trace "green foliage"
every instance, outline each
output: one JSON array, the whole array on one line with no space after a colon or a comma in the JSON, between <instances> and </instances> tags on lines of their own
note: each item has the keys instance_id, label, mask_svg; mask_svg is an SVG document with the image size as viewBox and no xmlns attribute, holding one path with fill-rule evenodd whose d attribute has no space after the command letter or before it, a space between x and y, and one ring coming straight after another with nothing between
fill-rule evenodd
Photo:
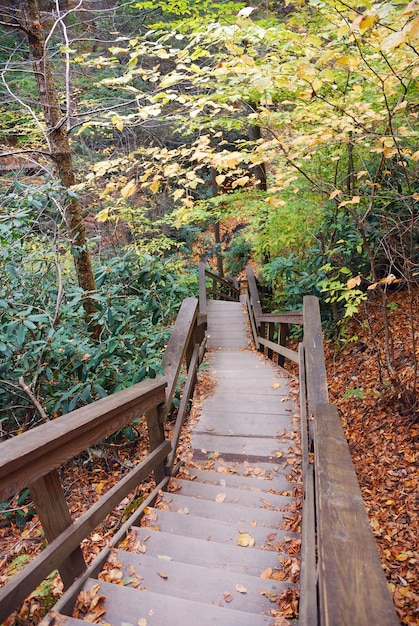
<instances>
[{"instance_id":1,"label":"green foliage","mask_svg":"<svg viewBox=\"0 0 419 626\"><path fill-rule=\"evenodd\" d=\"M235 236L229 249L224 253L225 261L224 261L226 273L235 277L245 268L250 258L252 251L252 245L244 235Z\"/></svg>"},{"instance_id":2,"label":"green foliage","mask_svg":"<svg viewBox=\"0 0 419 626\"><path fill-rule=\"evenodd\" d=\"M273 308L283 308L300 309L302 304L302 300L305 295L315 295L319 296L319 290L318 283L323 274L321 268L321 258L318 253L318 249L314 247L305 249L305 254L291 253L287 256L275 258L264 266L264 276L267 284L273 296L272 305Z\"/></svg>"},{"instance_id":3,"label":"green foliage","mask_svg":"<svg viewBox=\"0 0 419 626\"><path fill-rule=\"evenodd\" d=\"M21 378L28 384L50 418L61 414L149 377L154 378L161 370L160 357L170 331L169 327L183 298L191 293L188 288L191 281L178 261L147 256L139 257L132 252L110 259L96 269L97 292L92 296L97 308L95 319L101 330L98 342L92 339L84 323L81 291L73 282L69 268L69 255L64 242L55 245L38 235L17 240L17 234L28 233L32 224L30 209L14 214L16 223L11 231L2 230L4 245L3 252L5 261L0 270L0 353L3 364L0 370L0 406L9 410L7 422L2 422L3 432L20 432L39 420L39 416L19 384Z\"/></svg>"},{"instance_id":4,"label":"green foliage","mask_svg":"<svg viewBox=\"0 0 419 626\"><path fill-rule=\"evenodd\" d=\"M342 266L336 273L330 273L333 269L331 264L327 263L321 269L330 274L318 283L321 291L327 293L325 300L326 303L340 303L344 309L344 318L350 318L358 312L360 304L368 298L365 291L357 288L361 281L359 276L354 278L350 269Z\"/></svg>"}]
</instances>

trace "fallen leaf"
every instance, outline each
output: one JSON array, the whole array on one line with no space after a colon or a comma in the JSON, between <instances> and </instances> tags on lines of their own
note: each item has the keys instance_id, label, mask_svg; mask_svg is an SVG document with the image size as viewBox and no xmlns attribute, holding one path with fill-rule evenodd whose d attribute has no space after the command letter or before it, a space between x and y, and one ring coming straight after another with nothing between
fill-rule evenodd
<instances>
[{"instance_id":1,"label":"fallen leaf","mask_svg":"<svg viewBox=\"0 0 419 626\"><path fill-rule=\"evenodd\" d=\"M161 578L166 580L168 579L168 575L164 573L160 572L158 572L158 574Z\"/></svg>"},{"instance_id":2,"label":"fallen leaf","mask_svg":"<svg viewBox=\"0 0 419 626\"><path fill-rule=\"evenodd\" d=\"M147 626L147 622L146 618L140 618L137 623L138 626Z\"/></svg>"},{"instance_id":3,"label":"fallen leaf","mask_svg":"<svg viewBox=\"0 0 419 626\"><path fill-rule=\"evenodd\" d=\"M220 503L224 502L227 496L228 495L224 493L220 493L215 497L215 501L218 503Z\"/></svg>"},{"instance_id":4,"label":"fallen leaf","mask_svg":"<svg viewBox=\"0 0 419 626\"><path fill-rule=\"evenodd\" d=\"M244 532L239 534L237 538L237 545L241 546L242 547L252 547L255 545L255 541L253 537L248 533Z\"/></svg>"},{"instance_id":5,"label":"fallen leaf","mask_svg":"<svg viewBox=\"0 0 419 626\"><path fill-rule=\"evenodd\" d=\"M271 567L270 567L266 569L260 574L260 576L261 578L266 579L270 579L272 575L273 571Z\"/></svg>"},{"instance_id":6,"label":"fallen leaf","mask_svg":"<svg viewBox=\"0 0 419 626\"><path fill-rule=\"evenodd\" d=\"M243 594L247 593L247 588L240 584L236 584L235 588L238 592Z\"/></svg>"},{"instance_id":7,"label":"fallen leaf","mask_svg":"<svg viewBox=\"0 0 419 626\"><path fill-rule=\"evenodd\" d=\"M223 595L224 601L228 603L230 603L233 599L233 598L232 594L228 592L224 592Z\"/></svg>"}]
</instances>

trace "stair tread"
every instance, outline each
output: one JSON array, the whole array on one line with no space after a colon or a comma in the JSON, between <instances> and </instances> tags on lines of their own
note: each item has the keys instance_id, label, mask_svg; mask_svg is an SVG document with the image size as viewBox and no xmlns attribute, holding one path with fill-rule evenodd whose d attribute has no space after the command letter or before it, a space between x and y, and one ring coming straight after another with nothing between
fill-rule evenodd
<instances>
[{"instance_id":1,"label":"stair tread","mask_svg":"<svg viewBox=\"0 0 419 626\"><path fill-rule=\"evenodd\" d=\"M194 451L194 457L197 459L203 459L208 458L209 452L212 456L215 452L227 460L244 460L276 463L279 458L285 458L286 456L279 441L268 437L259 437L233 436L204 433L197 433L193 432L191 439L191 445ZM284 423L279 425L279 430L289 426L289 417L284 415Z\"/></svg>"},{"instance_id":2,"label":"stair tread","mask_svg":"<svg viewBox=\"0 0 419 626\"><path fill-rule=\"evenodd\" d=\"M135 540L130 547L131 551L152 555L158 555L164 564L165 560L170 560L197 565L205 567L246 574L259 577L261 573L268 568L281 569L280 558L284 556L277 552L261 550L247 550L239 546L225 544L172 534L147 528L133 527L132 529L135 533Z\"/></svg>"},{"instance_id":3,"label":"stair tread","mask_svg":"<svg viewBox=\"0 0 419 626\"><path fill-rule=\"evenodd\" d=\"M247 533L254 541L253 548L269 550L276 550L278 543L286 543L289 538L299 538L299 534L286 531L281 531L260 525L254 526L241 522L233 523L222 520L217 520L187 515L180 515L175 512L152 508L144 515L145 527L157 528L161 531L176 535L182 535L204 540L232 545L237 545L238 538L240 533Z\"/></svg>"},{"instance_id":4,"label":"stair tread","mask_svg":"<svg viewBox=\"0 0 419 626\"><path fill-rule=\"evenodd\" d=\"M221 503L232 503L255 508L259 508L271 510L283 510L293 499L292 497L241 489L235 487L215 485L177 478L173 478L170 485L171 491L167 492L167 496L171 496L173 492L178 495L182 495L218 502L218 498L222 496L224 499Z\"/></svg>"},{"instance_id":5,"label":"stair tread","mask_svg":"<svg viewBox=\"0 0 419 626\"><path fill-rule=\"evenodd\" d=\"M100 588L98 593L104 597L103 604L106 611L101 617L103 621L115 626L120 626L122 622L137 624L142 618L148 626L180 626L198 624L202 626L260 626L272 623L272 617L232 610L220 607L168 596L163 597L159 594L101 581L90 579L86 583L84 589L89 590L95 585L99 584Z\"/></svg>"},{"instance_id":6,"label":"stair tread","mask_svg":"<svg viewBox=\"0 0 419 626\"><path fill-rule=\"evenodd\" d=\"M171 494L164 494L161 502L156 508L168 507L172 511L210 519L215 519L238 523L243 522L251 525L256 520L258 524L274 528L280 530L283 522L284 512L265 509L257 509L235 503L224 502L220 503L213 501L170 493Z\"/></svg>"},{"instance_id":7,"label":"stair tread","mask_svg":"<svg viewBox=\"0 0 419 626\"><path fill-rule=\"evenodd\" d=\"M272 606L272 596L279 597L283 590L295 585L291 583L262 578L245 574L205 568L198 565L173 561L163 561L152 555L131 553L116 549L115 554L116 562L123 563L121 570L124 577L133 577L139 581L139 588L156 593L213 605L257 614L262 613L268 614ZM235 585L239 585L246 590L238 591ZM267 592L271 599L261 592ZM225 599L227 593L232 596Z\"/></svg>"},{"instance_id":8,"label":"stair tread","mask_svg":"<svg viewBox=\"0 0 419 626\"><path fill-rule=\"evenodd\" d=\"M282 492L291 492L296 485L288 481L282 473L273 477L262 477L245 476L238 474L196 469L197 468L182 468L182 473L186 473L192 480L195 476L197 481L216 485L234 487L241 489L251 490L270 493L276 493L283 496Z\"/></svg>"}]
</instances>

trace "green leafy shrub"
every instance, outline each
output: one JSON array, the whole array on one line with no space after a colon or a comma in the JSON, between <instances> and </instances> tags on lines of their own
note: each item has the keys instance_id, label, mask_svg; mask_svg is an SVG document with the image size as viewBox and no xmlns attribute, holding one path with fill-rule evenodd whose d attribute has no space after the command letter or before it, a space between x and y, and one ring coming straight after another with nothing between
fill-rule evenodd
<instances>
[{"instance_id":1,"label":"green leafy shrub","mask_svg":"<svg viewBox=\"0 0 419 626\"><path fill-rule=\"evenodd\" d=\"M250 258L252 251L252 244L242 235L234 237L231 247L225 253L225 267L226 273L232 276L236 276L244 269Z\"/></svg>"},{"instance_id":2,"label":"green leafy shrub","mask_svg":"<svg viewBox=\"0 0 419 626\"><path fill-rule=\"evenodd\" d=\"M25 430L40 421L39 412L25 391L22 382L28 385L49 419L148 378L154 378L161 370L161 355L170 333L170 326L184 297L190 294L190 285L194 280L177 260L162 260L149 256L140 257L131 252L109 259L96 269L97 292L93 296L97 309L96 320L101 329L99 340L93 340L85 324L82 305L82 293L73 280L70 255L64 242L52 243L49 237L32 231L33 218L32 209L26 207L15 213L13 229L4 228L7 218L0 217L3 263L0 268L0 408L7 411L7 419L2 418L0 438Z\"/></svg>"}]
</instances>

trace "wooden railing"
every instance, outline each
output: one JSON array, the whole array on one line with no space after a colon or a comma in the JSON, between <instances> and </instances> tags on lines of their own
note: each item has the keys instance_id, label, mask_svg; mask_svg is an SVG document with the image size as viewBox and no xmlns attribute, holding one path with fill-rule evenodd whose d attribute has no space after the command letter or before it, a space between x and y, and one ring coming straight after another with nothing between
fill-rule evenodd
<instances>
[{"instance_id":1,"label":"wooden railing","mask_svg":"<svg viewBox=\"0 0 419 626\"><path fill-rule=\"evenodd\" d=\"M48 542L46 549L0 590L0 624L55 568L59 570L66 588L70 587L78 576L77 585L98 570L107 558L111 547L117 545L154 499L175 471L176 450L181 427L196 379L197 370L205 349L205 317L198 318L198 299L188 297L182 304L163 358L164 377L145 381L81 408L0 444L0 502L28 487ZM58 470L67 461L135 419L145 415L150 443L150 454L125 476L86 512L73 522L71 517L60 481ZM140 507L121 527L91 566L87 568L79 545L126 496L143 482L154 471L155 487ZM187 375L171 441L165 440L164 425L178 383L181 366L185 361Z\"/></svg>"},{"instance_id":2,"label":"wooden railing","mask_svg":"<svg viewBox=\"0 0 419 626\"><path fill-rule=\"evenodd\" d=\"M248 268L248 307L255 344L258 349L276 353L283 359L287 358L299 363L303 485L304 489L303 503L299 623L303 626L364 626L372 625L395 626L399 623L387 585L367 516L363 499L337 409L329 403L319 304L318 299L312 296L303 297L303 313L286 313L267 315L263 313L256 281L250 268ZM280 327L289 323L303 323L303 341L299 344L298 354L285 348L286 329ZM279 345L272 342L273 332L277 333Z\"/></svg>"},{"instance_id":3,"label":"wooden railing","mask_svg":"<svg viewBox=\"0 0 419 626\"><path fill-rule=\"evenodd\" d=\"M199 279L199 313L206 319L207 305L207 301L209 298L221 300L234 301L239 301L240 297L240 290L238 281L234 278L228 277L223 277L207 269L204 263L200 262L198 267Z\"/></svg>"},{"instance_id":4,"label":"wooden railing","mask_svg":"<svg viewBox=\"0 0 419 626\"><path fill-rule=\"evenodd\" d=\"M265 352L270 359L276 353L279 366L283 366L286 358L298 363L298 353L286 347L285 345L287 337L289 324L303 324L303 315L302 311L291 311L276 313L263 313L261 303L261 299L252 267L248 265L247 270L247 305L254 343L257 349Z\"/></svg>"}]
</instances>

